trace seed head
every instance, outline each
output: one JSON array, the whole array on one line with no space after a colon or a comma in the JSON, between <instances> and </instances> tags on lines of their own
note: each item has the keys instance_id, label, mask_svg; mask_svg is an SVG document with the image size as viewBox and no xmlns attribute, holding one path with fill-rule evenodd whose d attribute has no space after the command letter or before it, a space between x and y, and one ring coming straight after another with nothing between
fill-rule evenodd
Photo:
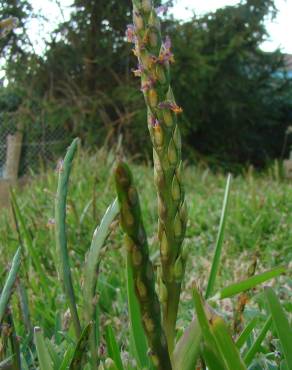
<instances>
[{"instance_id":1,"label":"seed head","mask_svg":"<svg viewBox=\"0 0 292 370\"><path fill-rule=\"evenodd\" d=\"M130 25L127 25L126 33L127 41L130 43L135 43L137 39L135 31L135 26L132 24L128 24Z\"/></svg>"},{"instance_id":2,"label":"seed head","mask_svg":"<svg viewBox=\"0 0 292 370\"><path fill-rule=\"evenodd\" d=\"M178 114L183 112L183 109L176 104L176 103L168 101L164 101L159 103L158 106L159 109L169 109L173 111L174 113Z\"/></svg>"}]
</instances>

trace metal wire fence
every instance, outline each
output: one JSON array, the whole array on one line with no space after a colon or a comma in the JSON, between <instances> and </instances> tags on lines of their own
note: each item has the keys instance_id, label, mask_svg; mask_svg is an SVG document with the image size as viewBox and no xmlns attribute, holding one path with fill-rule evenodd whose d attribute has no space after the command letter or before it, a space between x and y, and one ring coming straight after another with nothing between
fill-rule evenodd
<instances>
[{"instance_id":1,"label":"metal wire fence","mask_svg":"<svg viewBox=\"0 0 292 370\"><path fill-rule=\"evenodd\" d=\"M19 162L17 166L18 170L18 177L27 174L30 170L37 172L40 167L46 167L55 165L57 158L64 153L65 149L68 145L68 141L65 130L61 127L54 127L44 126L36 132L32 133L28 131L23 131L22 139L19 145L21 145L19 158ZM8 157L9 153L8 146L9 138L16 133L14 129L10 127L2 127L0 131L0 178L5 179L7 176Z\"/></svg>"}]
</instances>

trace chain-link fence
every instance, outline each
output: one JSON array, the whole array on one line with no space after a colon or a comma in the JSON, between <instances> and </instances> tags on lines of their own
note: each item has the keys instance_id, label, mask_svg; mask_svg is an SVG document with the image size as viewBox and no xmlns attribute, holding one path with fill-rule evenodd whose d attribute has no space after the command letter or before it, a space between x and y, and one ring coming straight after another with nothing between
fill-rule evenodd
<instances>
[{"instance_id":1,"label":"chain-link fence","mask_svg":"<svg viewBox=\"0 0 292 370\"><path fill-rule=\"evenodd\" d=\"M55 127L43 126L42 128L38 128L37 132L32 133L24 130L24 133L18 133L10 127L2 127L0 131L0 178L4 179L8 178L9 168L11 165L17 168L16 170L18 177L27 174L30 170L37 172L40 167L46 167L55 164L58 157L63 154L68 143L65 130L61 127Z\"/></svg>"}]
</instances>

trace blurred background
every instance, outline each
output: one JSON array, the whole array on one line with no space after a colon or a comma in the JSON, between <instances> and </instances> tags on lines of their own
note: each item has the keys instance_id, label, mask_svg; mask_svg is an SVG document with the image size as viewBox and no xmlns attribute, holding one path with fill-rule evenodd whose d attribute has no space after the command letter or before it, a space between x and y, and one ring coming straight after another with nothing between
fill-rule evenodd
<instances>
[{"instance_id":1,"label":"blurred background","mask_svg":"<svg viewBox=\"0 0 292 370\"><path fill-rule=\"evenodd\" d=\"M0 117L0 170L2 174L7 160L7 135L21 134L20 166L17 170L20 174L58 157L74 136L79 136L84 146L92 150L105 145L113 147L120 138L129 155L134 155L142 161L152 158L146 123L146 112L138 79L134 78L131 70L135 67L135 59L125 38L126 25L131 23L131 9L129 0L0 0L0 20L10 15L19 18L19 27L0 40L1 56ZM292 42L289 46L291 2L267 0L244 0L240 2L230 0L178 1L156 2L157 6L166 5L162 14L164 33L171 37L176 61L172 68L172 83L178 105L184 107L184 112L180 117L180 124L184 137L184 157L191 163L202 161L213 167L227 168L237 171L251 164L258 168L263 168L274 160L288 158L292 143Z\"/></svg>"}]
</instances>

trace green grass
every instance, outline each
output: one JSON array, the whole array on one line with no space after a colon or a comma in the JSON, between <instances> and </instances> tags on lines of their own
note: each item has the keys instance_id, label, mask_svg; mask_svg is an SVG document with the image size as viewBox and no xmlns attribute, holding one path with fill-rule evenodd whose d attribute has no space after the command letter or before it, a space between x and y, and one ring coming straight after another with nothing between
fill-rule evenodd
<instances>
[{"instance_id":1,"label":"green grass","mask_svg":"<svg viewBox=\"0 0 292 370\"><path fill-rule=\"evenodd\" d=\"M74 349L74 343L70 343L74 337L72 325L67 333L68 320L67 305L56 272L57 259L53 221L58 175L55 170L32 177L24 188L15 190L17 206L24 222L16 226L10 210L1 210L0 221L1 268L0 285L4 283L7 268L19 245L23 246L24 256L16 294L12 298L13 315L17 333L22 337L21 345L23 353L27 353L28 365L34 366L28 352L33 334L28 338L26 328L36 326L42 327L45 339L54 336L54 343L62 347L66 344ZM255 253L258 258L257 273L282 265L288 265L292 258L292 188L290 183L267 174L256 175L249 172L245 175L234 178L232 182L225 232L223 252L214 291L247 277L247 272ZM94 155L78 151L72 170L67 205L67 232L73 284L80 316L84 315L83 298L83 268L85 256L90 247L93 233L108 206L116 197L112 174L115 156L102 149ZM179 316L179 326L185 326L191 319L193 311L192 288L194 280L200 288L206 288L219 224L226 180L225 174L214 174L202 166L185 168L185 183L189 213L189 221L185 243L190 252ZM101 263L98 283L101 330L98 334L105 340L106 326L111 322L117 343L123 343L125 349L123 361L127 362L127 352L124 340L128 335L126 276L122 247L122 234L117 223L113 223L107 243L107 249ZM130 164L140 193L144 220L152 253L157 249L156 230L157 221L156 206L156 194L153 182L153 168L145 166ZM285 309L291 312L291 280L286 276L281 276L275 286L277 295L282 299ZM255 296L247 305L245 317L251 320L260 311L266 304L261 287L255 289ZM17 310L18 296L22 290L26 292L28 303L29 315L19 315L26 310ZM236 302L236 298L223 300L221 307L228 317ZM34 264L36 259L39 265L37 270ZM267 318L262 316L262 323Z\"/></svg>"}]
</instances>

